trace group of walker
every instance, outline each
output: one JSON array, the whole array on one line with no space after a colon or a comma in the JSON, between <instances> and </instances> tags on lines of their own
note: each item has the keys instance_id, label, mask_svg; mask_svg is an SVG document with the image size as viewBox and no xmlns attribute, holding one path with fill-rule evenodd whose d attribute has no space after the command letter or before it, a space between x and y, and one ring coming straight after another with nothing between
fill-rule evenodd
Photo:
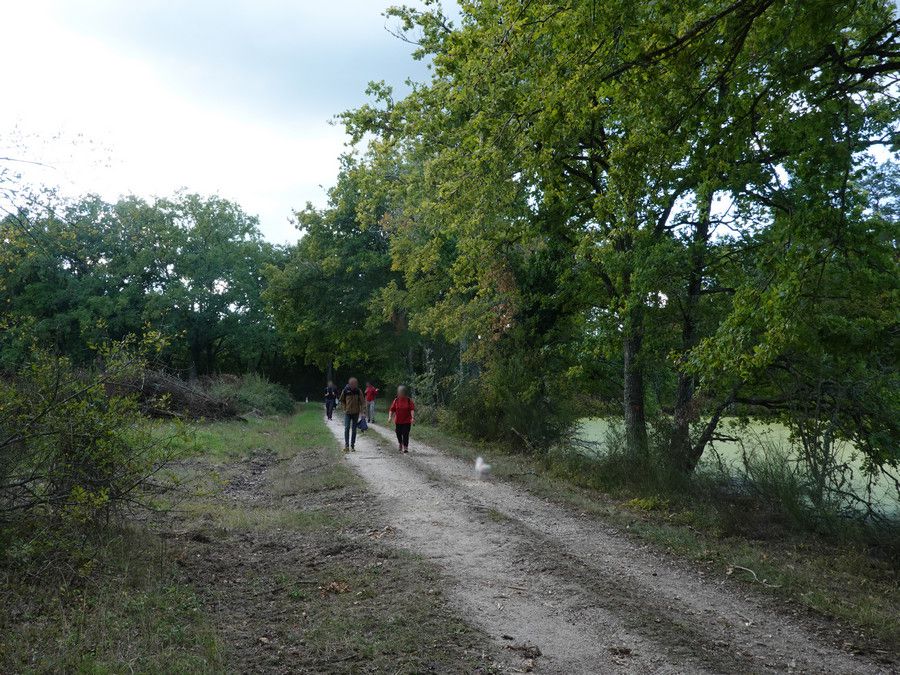
<instances>
[{"instance_id":1,"label":"group of walker","mask_svg":"<svg viewBox=\"0 0 900 675\"><path fill-rule=\"evenodd\" d=\"M332 420L335 408L339 402L344 412L344 435L345 443L344 452L355 452L357 430L365 430L368 423L374 423L376 400L379 391L371 382L367 382L365 389L360 388L357 378L351 377L345 387L339 393L333 382L329 381L325 389L325 406L328 420ZM401 453L408 453L410 432L414 419L415 404L408 394L407 387L400 385L397 390L397 394L389 409L388 424L394 423L398 444L398 448Z\"/></svg>"}]
</instances>

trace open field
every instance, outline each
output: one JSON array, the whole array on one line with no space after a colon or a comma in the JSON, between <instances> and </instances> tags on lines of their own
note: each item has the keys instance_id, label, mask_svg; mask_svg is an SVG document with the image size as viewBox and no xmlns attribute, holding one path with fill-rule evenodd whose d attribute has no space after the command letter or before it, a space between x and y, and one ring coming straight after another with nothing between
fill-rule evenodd
<instances>
[{"instance_id":1,"label":"open field","mask_svg":"<svg viewBox=\"0 0 900 675\"><path fill-rule=\"evenodd\" d=\"M790 431L781 424L755 421L743 426L735 419L725 418L719 430L725 435L742 440L727 440L715 442L713 451L707 450L701 462L700 471L717 471L723 468L733 474L741 465L744 452L759 453L764 449L790 459L794 454L791 448ZM610 432L621 434L621 424L614 418L588 418L581 421L578 434L585 440L598 445L598 452L603 453L602 446ZM872 485L872 501L881 512L900 516L900 504L895 487L883 476L874 478ZM851 483L854 493L864 495L868 489L869 483L859 455L850 444L844 443L839 450L839 455L851 468L853 472Z\"/></svg>"}]
</instances>

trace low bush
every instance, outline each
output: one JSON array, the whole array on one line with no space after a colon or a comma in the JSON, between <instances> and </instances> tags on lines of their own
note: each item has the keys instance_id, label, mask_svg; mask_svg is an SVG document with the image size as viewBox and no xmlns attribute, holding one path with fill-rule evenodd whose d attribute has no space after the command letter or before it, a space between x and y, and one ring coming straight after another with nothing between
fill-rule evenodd
<instances>
[{"instance_id":1,"label":"low bush","mask_svg":"<svg viewBox=\"0 0 900 675\"><path fill-rule=\"evenodd\" d=\"M6 548L25 558L65 542L67 533L92 530L109 519L118 508L146 502L155 487L152 479L172 456L173 447L167 438L153 435L149 420L141 414L137 394L110 393L110 383L123 378L138 378L146 365L143 353L153 346L130 340L99 350L97 368L77 371L68 360L36 351L30 362L11 377L0 379L0 535L8 545L17 533L30 533L22 544Z\"/></svg>"},{"instance_id":2,"label":"low bush","mask_svg":"<svg viewBox=\"0 0 900 675\"><path fill-rule=\"evenodd\" d=\"M572 392L556 376L533 369L525 359L509 358L481 371L478 375L466 379L457 386L450 404L454 427L475 439L499 442L516 451L543 455L573 428L580 413L572 399Z\"/></svg>"},{"instance_id":3,"label":"low bush","mask_svg":"<svg viewBox=\"0 0 900 675\"><path fill-rule=\"evenodd\" d=\"M254 412L267 415L272 414L288 414L294 410L295 402L287 388L282 385L272 382L263 376L256 374L247 374L242 376L226 375L215 376L207 379L203 382L205 390L214 398L229 403L240 413Z\"/></svg>"}]
</instances>

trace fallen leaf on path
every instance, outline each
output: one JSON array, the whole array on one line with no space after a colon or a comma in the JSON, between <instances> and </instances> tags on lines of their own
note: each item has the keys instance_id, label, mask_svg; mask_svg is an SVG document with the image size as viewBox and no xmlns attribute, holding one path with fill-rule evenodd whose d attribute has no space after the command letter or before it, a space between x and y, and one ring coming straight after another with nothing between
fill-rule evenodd
<instances>
[{"instance_id":1,"label":"fallen leaf on path","mask_svg":"<svg viewBox=\"0 0 900 675\"><path fill-rule=\"evenodd\" d=\"M374 539L379 539L383 537L388 536L394 533L394 528L390 526L387 526L382 529L378 530L372 530L368 532L369 538Z\"/></svg>"},{"instance_id":2,"label":"fallen leaf on path","mask_svg":"<svg viewBox=\"0 0 900 675\"><path fill-rule=\"evenodd\" d=\"M530 660L538 657L542 655L540 648L535 645L529 645L524 643L519 645L507 645L506 648L512 651L520 652L522 657Z\"/></svg>"},{"instance_id":3,"label":"fallen leaf on path","mask_svg":"<svg viewBox=\"0 0 900 675\"><path fill-rule=\"evenodd\" d=\"M341 581L332 581L326 586L320 587L323 597L329 593L341 594L349 592L351 590L348 583Z\"/></svg>"}]
</instances>

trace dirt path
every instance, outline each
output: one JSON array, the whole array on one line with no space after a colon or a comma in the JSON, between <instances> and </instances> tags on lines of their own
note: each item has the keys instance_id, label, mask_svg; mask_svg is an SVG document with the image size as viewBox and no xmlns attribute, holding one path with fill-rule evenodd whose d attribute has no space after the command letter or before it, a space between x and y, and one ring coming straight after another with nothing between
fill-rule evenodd
<instances>
[{"instance_id":1,"label":"dirt path","mask_svg":"<svg viewBox=\"0 0 900 675\"><path fill-rule=\"evenodd\" d=\"M179 581L195 590L204 613L215 627L227 673L399 673L490 672L490 642L452 611L440 591L440 570L398 549L375 498L342 461L314 413L311 419L321 437L298 447L291 420L272 419L263 434L285 436L290 450L280 453L265 448L247 447L247 457L212 463L203 457L183 462L180 469L193 488L179 509L160 517L157 527L177 559ZM193 486L190 476L201 476L207 481Z\"/></svg>"},{"instance_id":2,"label":"dirt path","mask_svg":"<svg viewBox=\"0 0 900 675\"><path fill-rule=\"evenodd\" d=\"M396 452L392 431L373 425L347 459L378 497L398 535L398 543L437 563L449 577L449 596L467 618L487 632L501 646L522 658L506 665L543 673L825 672L834 673L889 673L891 668L833 648L798 618L785 616L734 583L708 577L688 565L676 565L648 547L638 545L609 526L537 498L508 483L477 480L471 466L413 440L409 456ZM342 442L342 425L336 420L328 425Z\"/></svg>"}]
</instances>

